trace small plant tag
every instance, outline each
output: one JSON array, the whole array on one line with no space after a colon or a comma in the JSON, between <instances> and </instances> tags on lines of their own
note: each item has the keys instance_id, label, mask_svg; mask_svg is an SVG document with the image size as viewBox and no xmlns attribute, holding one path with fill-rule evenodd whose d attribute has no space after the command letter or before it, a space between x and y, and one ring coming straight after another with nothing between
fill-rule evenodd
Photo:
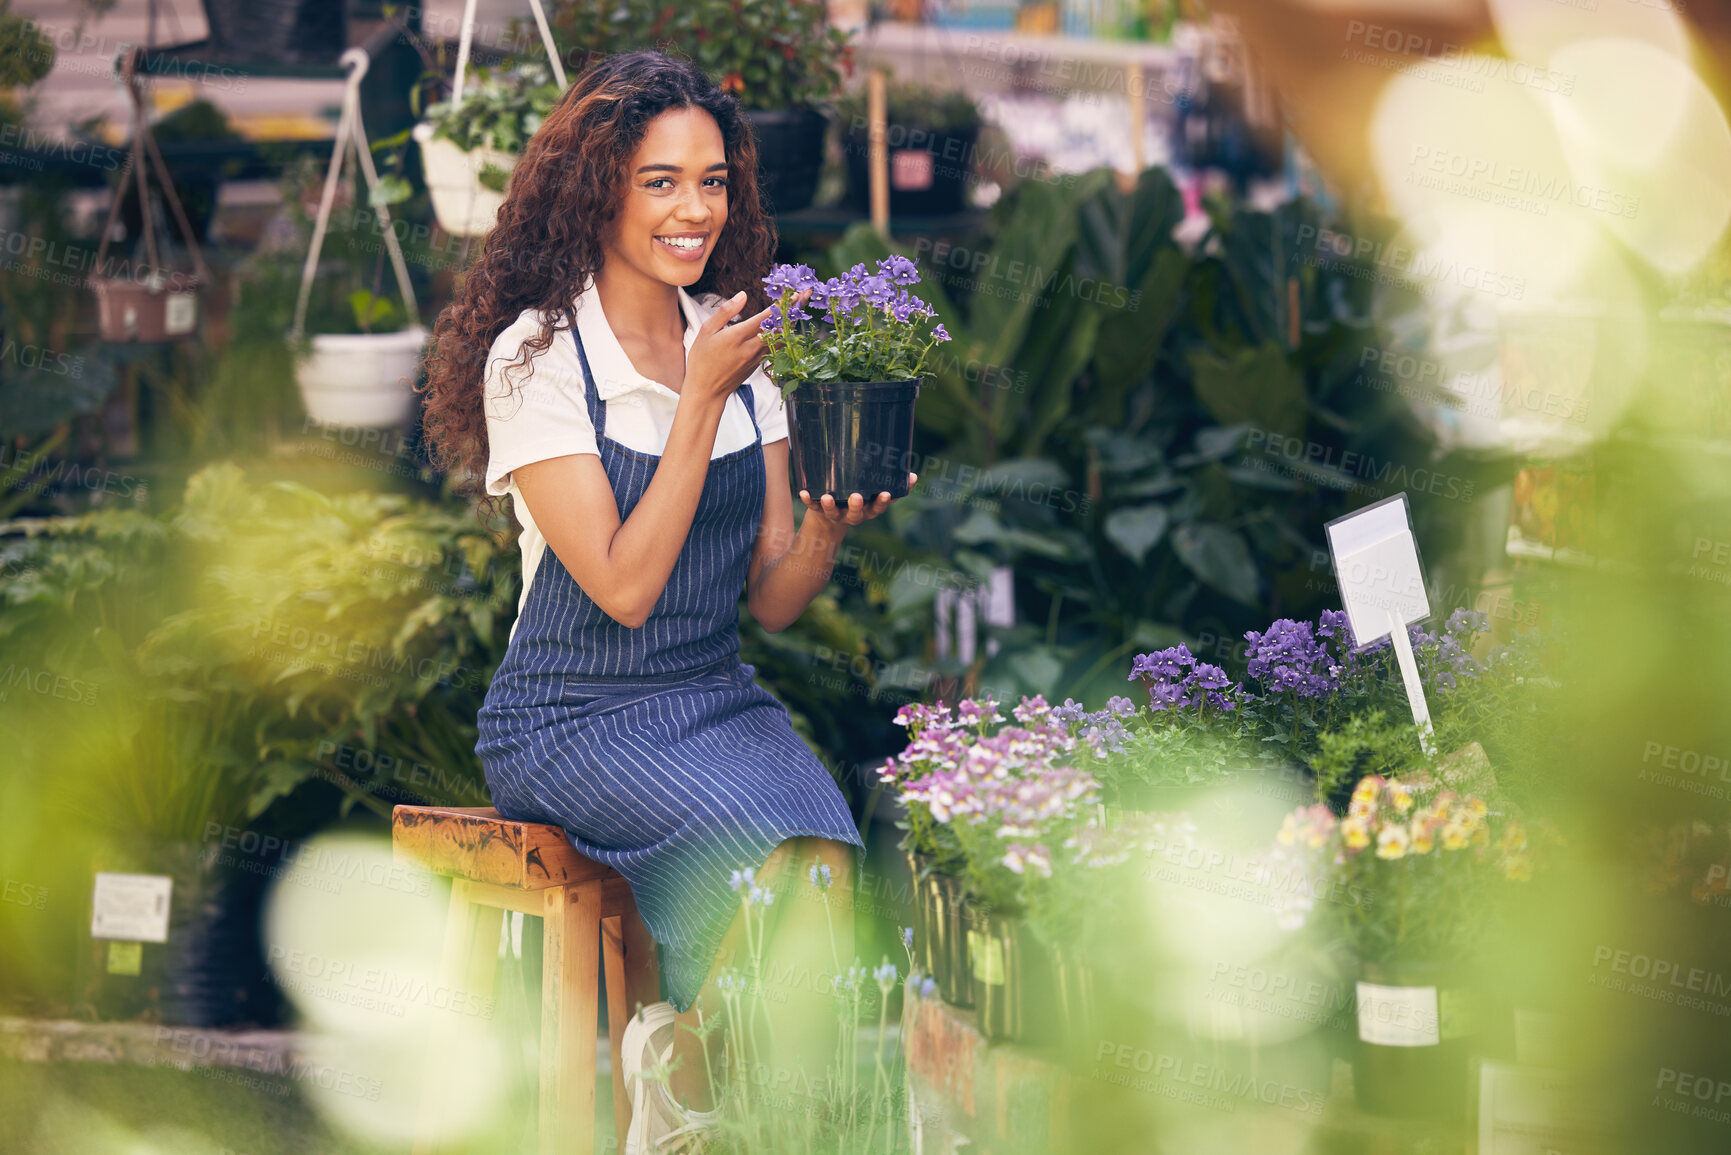
<instances>
[{"instance_id":1,"label":"small plant tag","mask_svg":"<svg viewBox=\"0 0 1731 1155\"><path fill-rule=\"evenodd\" d=\"M96 874L91 929L92 938L162 943L167 941L172 878L167 876L115 873L104 872Z\"/></svg>"},{"instance_id":2,"label":"small plant tag","mask_svg":"<svg viewBox=\"0 0 1731 1155\"><path fill-rule=\"evenodd\" d=\"M1405 493L1401 493L1325 524L1334 568L1356 650L1388 637L1393 645L1421 743L1428 755L1435 756L1428 706L1406 628L1430 617L1431 611Z\"/></svg>"},{"instance_id":3,"label":"small plant tag","mask_svg":"<svg viewBox=\"0 0 1731 1155\"><path fill-rule=\"evenodd\" d=\"M1407 1047L1437 1045L1441 1042L1437 988L1388 986L1360 981L1357 985L1357 1013L1359 1038L1365 1042L1384 1046Z\"/></svg>"},{"instance_id":4,"label":"small plant tag","mask_svg":"<svg viewBox=\"0 0 1731 1155\"><path fill-rule=\"evenodd\" d=\"M106 971L111 974L136 976L142 973L142 943L135 941L110 941L108 945L106 965Z\"/></svg>"}]
</instances>

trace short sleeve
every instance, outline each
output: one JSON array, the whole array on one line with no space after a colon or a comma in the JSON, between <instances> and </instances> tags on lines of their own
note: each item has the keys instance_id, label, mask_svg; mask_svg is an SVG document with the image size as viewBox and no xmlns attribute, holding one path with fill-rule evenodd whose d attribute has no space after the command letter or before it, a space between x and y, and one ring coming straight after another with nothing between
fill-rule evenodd
<instances>
[{"instance_id":1,"label":"short sleeve","mask_svg":"<svg viewBox=\"0 0 1731 1155\"><path fill-rule=\"evenodd\" d=\"M780 390L769 377L764 367L760 365L747 380L751 386L757 422L764 445L788 438L788 428L785 404Z\"/></svg>"},{"instance_id":2,"label":"short sleeve","mask_svg":"<svg viewBox=\"0 0 1731 1155\"><path fill-rule=\"evenodd\" d=\"M526 368L517 364L524 343L542 330L537 311L527 310L498 336L490 349L483 383L489 448L485 490L494 496L508 493L513 469L541 460L580 453L599 454L592 422L588 415L581 367L564 322L555 331L549 348L533 355Z\"/></svg>"}]
</instances>

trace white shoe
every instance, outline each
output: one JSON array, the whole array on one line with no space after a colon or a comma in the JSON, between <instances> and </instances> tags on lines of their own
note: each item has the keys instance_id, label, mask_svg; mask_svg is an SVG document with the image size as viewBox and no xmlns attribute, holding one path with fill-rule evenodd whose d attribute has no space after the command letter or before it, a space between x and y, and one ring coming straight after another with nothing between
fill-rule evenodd
<instances>
[{"instance_id":1,"label":"white shoe","mask_svg":"<svg viewBox=\"0 0 1731 1155\"><path fill-rule=\"evenodd\" d=\"M631 1103L631 1118L624 1145L624 1155L656 1155L698 1151L719 1117L719 1110L695 1111L680 1106L672 1100L665 1083L643 1078L643 1072L649 1066L670 1061L677 1029L673 1005L664 1001L646 1006L627 1023L622 1040L622 1068Z\"/></svg>"}]
</instances>

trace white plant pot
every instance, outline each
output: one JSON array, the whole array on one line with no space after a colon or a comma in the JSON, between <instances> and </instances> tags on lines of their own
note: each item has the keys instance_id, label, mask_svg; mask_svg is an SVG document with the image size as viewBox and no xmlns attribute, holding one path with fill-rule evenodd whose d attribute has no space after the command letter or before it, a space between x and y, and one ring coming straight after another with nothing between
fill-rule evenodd
<instances>
[{"instance_id":1,"label":"white plant pot","mask_svg":"<svg viewBox=\"0 0 1731 1155\"><path fill-rule=\"evenodd\" d=\"M479 173L489 165L511 172L517 162L518 156L486 148L465 152L448 139L434 139L432 125L423 122L416 125L412 134L420 146L423 168L438 223L446 233L461 236L481 236L493 227L505 194L485 188L479 181Z\"/></svg>"},{"instance_id":2,"label":"white plant pot","mask_svg":"<svg viewBox=\"0 0 1731 1155\"><path fill-rule=\"evenodd\" d=\"M402 331L382 334L322 334L311 337L312 353L296 364L296 379L308 417L315 422L328 425L388 428L402 425L413 411L413 386L428 333L418 325Z\"/></svg>"}]
</instances>

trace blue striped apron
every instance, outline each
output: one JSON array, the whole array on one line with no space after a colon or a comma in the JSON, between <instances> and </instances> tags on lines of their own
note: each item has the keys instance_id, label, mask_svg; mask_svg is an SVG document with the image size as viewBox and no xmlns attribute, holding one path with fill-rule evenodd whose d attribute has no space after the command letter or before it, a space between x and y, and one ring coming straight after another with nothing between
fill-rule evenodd
<instances>
[{"instance_id":1,"label":"blue striped apron","mask_svg":"<svg viewBox=\"0 0 1731 1155\"><path fill-rule=\"evenodd\" d=\"M663 994L680 1012L690 1008L739 901L728 882L734 870L760 866L777 844L792 836L817 836L862 847L848 807L833 778L792 729L786 707L753 680L755 669L739 659L738 608L764 506L766 481L762 442L747 382L731 397L746 405L756 432L754 444L711 460L686 542L644 627L629 630L611 618L579 587L549 546L543 553L513 635L479 712L477 749L496 808L508 819L561 825L579 853L615 868L631 885L637 908L658 945ZM630 515L652 479L659 457L634 451L605 436L605 415L580 338L573 325L589 413L622 521Z\"/></svg>"}]
</instances>

